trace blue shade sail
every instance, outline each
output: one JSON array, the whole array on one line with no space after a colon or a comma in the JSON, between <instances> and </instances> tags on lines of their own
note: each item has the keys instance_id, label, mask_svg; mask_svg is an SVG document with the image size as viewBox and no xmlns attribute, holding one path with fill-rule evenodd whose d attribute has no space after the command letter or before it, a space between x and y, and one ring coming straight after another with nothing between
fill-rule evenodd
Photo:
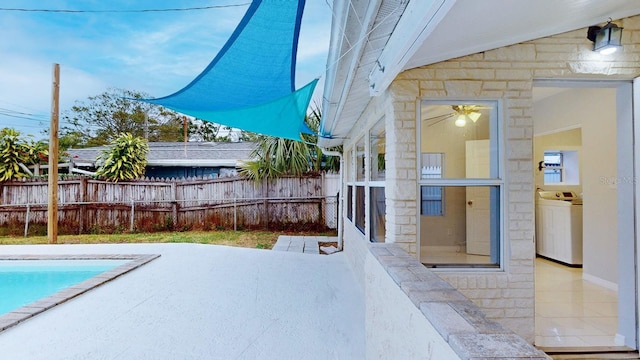
<instances>
[{"instance_id":1,"label":"blue shade sail","mask_svg":"<svg viewBox=\"0 0 640 360\"><path fill-rule=\"evenodd\" d=\"M311 82L299 90L295 91L295 70L298 38L305 0L254 0L238 26L222 49L204 71L184 88L171 95L155 99L146 99L142 101L164 106L178 112L212 122L263 134L301 141L300 133L313 133L306 125L304 120L317 80Z\"/></svg>"}]
</instances>

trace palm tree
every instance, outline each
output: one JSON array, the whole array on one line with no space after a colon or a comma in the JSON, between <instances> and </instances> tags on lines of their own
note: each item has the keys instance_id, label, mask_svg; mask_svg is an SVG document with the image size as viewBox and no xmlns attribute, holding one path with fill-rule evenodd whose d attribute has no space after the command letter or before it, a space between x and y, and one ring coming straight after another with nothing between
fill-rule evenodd
<instances>
[{"instance_id":1,"label":"palm tree","mask_svg":"<svg viewBox=\"0 0 640 360\"><path fill-rule=\"evenodd\" d=\"M147 140L141 137L135 137L130 133L121 133L111 144L111 148L103 151L97 160L103 163L95 174L108 180L116 182L120 180L130 180L140 178L144 175L147 162L147 154L149 149Z\"/></svg>"},{"instance_id":2,"label":"palm tree","mask_svg":"<svg viewBox=\"0 0 640 360\"><path fill-rule=\"evenodd\" d=\"M273 178L285 175L299 176L311 172L330 171L337 171L339 167L339 160L323 155L321 149L315 145L318 136L303 134L304 142L259 135L257 148L253 151L252 156L255 160L247 162L240 167L240 174L259 181L265 178ZM316 105L305 119L308 126L316 132L320 124L321 114L320 108Z\"/></svg>"}]
</instances>

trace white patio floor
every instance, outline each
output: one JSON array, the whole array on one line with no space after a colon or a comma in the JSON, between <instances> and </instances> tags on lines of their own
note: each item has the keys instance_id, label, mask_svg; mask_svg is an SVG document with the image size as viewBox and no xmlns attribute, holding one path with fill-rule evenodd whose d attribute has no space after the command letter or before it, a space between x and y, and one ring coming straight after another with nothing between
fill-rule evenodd
<instances>
[{"instance_id":1,"label":"white patio floor","mask_svg":"<svg viewBox=\"0 0 640 360\"><path fill-rule=\"evenodd\" d=\"M343 254L319 255L192 244L119 244L107 245L0 246L0 254L162 254L159 258L119 278L0 333L0 355L8 359L361 359L365 357L364 303L363 294Z\"/></svg>"}]
</instances>

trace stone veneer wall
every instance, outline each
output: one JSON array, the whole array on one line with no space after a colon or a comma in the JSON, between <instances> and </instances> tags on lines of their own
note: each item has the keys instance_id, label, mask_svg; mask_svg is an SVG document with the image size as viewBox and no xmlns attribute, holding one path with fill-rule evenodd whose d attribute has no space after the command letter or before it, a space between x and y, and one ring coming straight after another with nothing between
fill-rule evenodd
<instances>
[{"instance_id":1,"label":"stone veneer wall","mask_svg":"<svg viewBox=\"0 0 640 360\"><path fill-rule=\"evenodd\" d=\"M504 272L439 272L440 276L483 309L490 319L495 319L532 343L534 338L534 214L532 88L534 79L587 79L630 80L640 75L640 16L614 21L623 28L623 50L606 57L592 51L592 43L586 39L586 28L405 71L398 76L385 94L373 99L354 128L345 148L351 147L364 132L384 115L386 121L387 149L386 208L386 241L395 243L415 257L417 250L418 222L417 195L416 106L421 99L496 99L502 101L502 121L504 132L506 215L504 232L505 250ZM345 231L345 252L352 241L362 241L361 237L349 240ZM355 267L362 266L363 254L358 262Z\"/></svg>"}]
</instances>

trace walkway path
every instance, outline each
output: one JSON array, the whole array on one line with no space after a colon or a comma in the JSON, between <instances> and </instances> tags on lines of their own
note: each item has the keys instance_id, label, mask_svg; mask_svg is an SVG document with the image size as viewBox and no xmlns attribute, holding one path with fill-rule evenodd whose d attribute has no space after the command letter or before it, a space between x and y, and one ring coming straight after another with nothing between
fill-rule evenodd
<instances>
[{"instance_id":1,"label":"walkway path","mask_svg":"<svg viewBox=\"0 0 640 360\"><path fill-rule=\"evenodd\" d=\"M317 236L294 236L280 235L272 250L279 251L285 251L309 254L319 254L319 242L337 242L337 237Z\"/></svg>"}]
</instances>

